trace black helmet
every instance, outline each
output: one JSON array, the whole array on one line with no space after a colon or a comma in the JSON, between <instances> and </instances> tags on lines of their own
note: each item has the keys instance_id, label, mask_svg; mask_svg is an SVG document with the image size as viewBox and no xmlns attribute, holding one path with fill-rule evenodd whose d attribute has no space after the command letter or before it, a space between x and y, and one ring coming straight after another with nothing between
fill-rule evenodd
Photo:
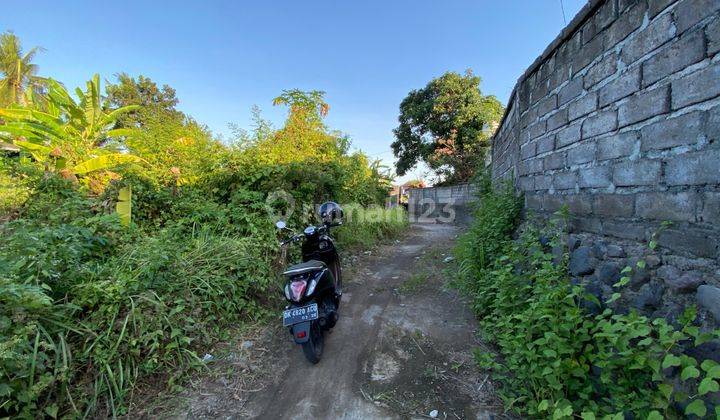
<instances>
[{"instance_id":1,"label":"black helmet","mask_svg":"<svg viewBox=\"0 0 720 420\"><path fill-rule=\"evenodd\" d=\"M342 208L335 202L330 201L324 203L320 206L318 211L320 218L324 223L328 225L341 222L344 215Z\"/></svg>"}]
</instances>

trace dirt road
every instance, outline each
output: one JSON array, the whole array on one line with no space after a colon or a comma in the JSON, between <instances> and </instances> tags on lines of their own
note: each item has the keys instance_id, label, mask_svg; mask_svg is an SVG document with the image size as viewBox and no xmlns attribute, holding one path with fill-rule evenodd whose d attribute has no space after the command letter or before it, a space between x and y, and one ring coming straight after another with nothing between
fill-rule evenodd
<instances>
[{"instance_id":1,"label":"dirt road","mask_svg":"<svg viewBox=\"0 0 720 420\"><path fill-rule=\"evenodd\" d=\"M458 231L449 225L426 224L412 226L409 233L397 243L383 246L344 263L345 292L340 310L341 319L326 339L324 355L319 365L310 365L285 331L280 328L264 329L253 338L228 346L235 349L218 359L212 376L198 381L175 402L176 407L158 415L175 418L250 418L273 419L337 418L346 419L411 418L491 418L503 415L500 404L494 396L493 384L473 361L472 350L482 346L476 336L476 324L472 313L457 293L444 287L442 271L454 265L445 262Z\"/></svg>"}]
</instances>

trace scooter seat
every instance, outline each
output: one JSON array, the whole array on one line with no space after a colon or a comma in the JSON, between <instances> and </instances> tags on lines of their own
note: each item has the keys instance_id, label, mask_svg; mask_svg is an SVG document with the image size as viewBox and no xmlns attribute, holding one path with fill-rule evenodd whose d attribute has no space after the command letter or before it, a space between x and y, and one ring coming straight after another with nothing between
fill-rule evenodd
<instances>
[{"instance_id":1,"label":"scooter seat","mask_svg":"<svg viewBox=\"0 0 720 420\"><path fill-rule=\"evenodd\" d=\"M304 274L309 272L318 271L326 268L326 264L324 262L316 260L311 260L306 262L290 266L287 270L283 272L283 275L288 276Z\"/></svg>"}]
</instances>

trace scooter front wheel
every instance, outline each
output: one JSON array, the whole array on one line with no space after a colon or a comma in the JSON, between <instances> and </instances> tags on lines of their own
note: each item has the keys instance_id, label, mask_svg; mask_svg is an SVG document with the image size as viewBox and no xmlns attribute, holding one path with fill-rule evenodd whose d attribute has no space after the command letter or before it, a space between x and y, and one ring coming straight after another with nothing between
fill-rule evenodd
<instances>
[{"instance_id":1,"label":"scooter front wheel","mask_svg":"<svg viewBox=\"0 0 720 420\"><path fill-rule=\"evenodd\" d=\"M324 338L323 333L318 323L316 321L312 323L310 330L310 336L307 342L302 344L303 353L308 361L313 364L317 364L321 359L324 348Z\"/></svg>"}]
</instances>

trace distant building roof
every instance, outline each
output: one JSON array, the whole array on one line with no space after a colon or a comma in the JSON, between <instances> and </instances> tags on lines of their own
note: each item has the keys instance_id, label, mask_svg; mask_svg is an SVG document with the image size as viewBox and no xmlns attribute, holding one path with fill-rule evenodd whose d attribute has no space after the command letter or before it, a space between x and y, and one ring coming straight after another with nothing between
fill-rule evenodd
<instances>
[{"instance_id":1,"label":"distant building roof","mask_svg":"<svg viewBox=\"0 0 720 420\"><path fill-rule=\"evenodd\" d=\"M426 186L425 182L421 180L413 180L405 183L400 187L407 189L410 188L425 188Z\"/></svg>"}]
</instances>

